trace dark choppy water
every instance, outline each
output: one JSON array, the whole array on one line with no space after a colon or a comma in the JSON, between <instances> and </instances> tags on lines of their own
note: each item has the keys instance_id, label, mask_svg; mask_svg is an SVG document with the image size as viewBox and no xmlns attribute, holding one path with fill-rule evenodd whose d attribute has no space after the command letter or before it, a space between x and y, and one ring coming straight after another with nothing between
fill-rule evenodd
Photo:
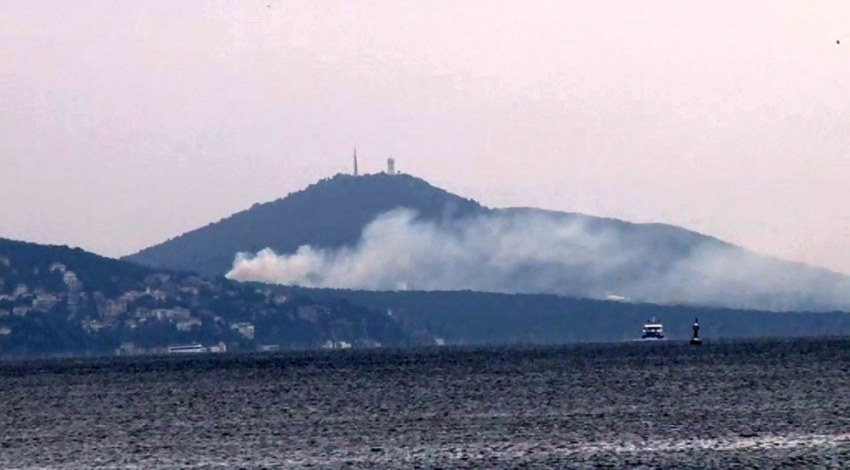
<instances>
[{"instance_id":1,"label":"dark choppy water","mask_svg":"<svg viewBox=\"0 0 850 470\"><path fill-rule=\"evenodd\" d=\"M0 469L296 468L676 468L848 468L850 456L850 340L710 343L698 348L679 343L629 344L535 348L521 348L342 351L252 356L212 356L0 362Z\"/></svg>"}]
</instances>

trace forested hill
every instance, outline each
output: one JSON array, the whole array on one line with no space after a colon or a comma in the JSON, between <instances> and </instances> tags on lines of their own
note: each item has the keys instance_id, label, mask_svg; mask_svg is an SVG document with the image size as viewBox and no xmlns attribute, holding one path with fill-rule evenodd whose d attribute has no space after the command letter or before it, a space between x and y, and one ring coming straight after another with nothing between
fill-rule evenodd
<instances>
[{"instance_id":1,"label":"forested hill","mask_svg":"<svg viewBox=\"0 0 850 470\"><path fill-rule=\"evenodd\" d=\"M218 222L197 229L124 258L147 266L222 275L241 281L259 281L275 284L371 290L411 289L418 290L467 290L485 292L545 294L597 299L621 298L638 303L722 305L727 307L766 310L801 310L822 311L850 309L850 277L827 270L763 256L713 237L671 225L643 223L529 208L488 208L409 175L383 173L364 176L336 175L278 200L254 206ZM287 257L308 245L296 258ZM263 257L251 263L258 251Z\"/></svg>"},{"instance_id":2,"label":"forested hill","mask_svg":"<svg viewBox=\"0 0 850 470\"><path fill-rule=\"evenodd\" d=\"M449 219L487 212L486 208L476 202L435 187L421 179L402 174L392 175L380 173L372 175L356 176L340 174L318 182L278 200L255 205L222 220L191 231L123 258L149 266L190 270L210 275L222 275L231 270L236 252L256 252L265 248L271 248L280 253L292 252L303 245L325 248L333 248L356 243L364 227L379 215L399 207L415 209L422 219L434 220Z\"/></svg>"}]
</instances>

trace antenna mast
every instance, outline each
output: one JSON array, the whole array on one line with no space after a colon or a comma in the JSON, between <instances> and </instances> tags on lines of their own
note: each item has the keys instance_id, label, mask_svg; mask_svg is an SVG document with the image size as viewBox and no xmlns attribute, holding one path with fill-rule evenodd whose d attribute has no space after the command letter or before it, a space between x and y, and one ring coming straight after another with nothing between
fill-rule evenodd
<instances>
[{"instance_id":1,"label":"antenna mast","mask_svg":"<svg viewBox=\"0 0 850 470\"><path fill-rule=\"evenodd\" d=\"M356 146L354 149L353 161L354 167L354 176L358 176L358 165L356 151Z\"/></svg>"}]
</instances>

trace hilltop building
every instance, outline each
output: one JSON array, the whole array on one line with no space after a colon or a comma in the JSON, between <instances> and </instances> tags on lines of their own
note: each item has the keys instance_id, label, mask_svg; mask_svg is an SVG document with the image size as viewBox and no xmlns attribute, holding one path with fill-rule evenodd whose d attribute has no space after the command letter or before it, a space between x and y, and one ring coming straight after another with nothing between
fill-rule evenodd
<instances>
[{"instance_id":1,"label":"hilltop building","mask_svg":"<svg viewBox=\"0 0 850 470\"><path fill-rule=\"evenodd\" d=\"M395 158L391 157L387 159L387 165L386 174L393 175L397 174L395 164ZM353 171L352 176L359 176L359 171L357 155L355 146L353 154Z\"/></svg>"}]
</instances>

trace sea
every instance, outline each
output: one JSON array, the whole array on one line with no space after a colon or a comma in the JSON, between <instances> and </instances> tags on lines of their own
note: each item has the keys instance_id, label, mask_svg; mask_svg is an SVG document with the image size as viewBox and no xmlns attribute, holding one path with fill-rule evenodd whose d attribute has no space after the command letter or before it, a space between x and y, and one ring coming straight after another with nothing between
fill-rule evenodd
<instances>
[{"instance_id":1,"label":"sea","mask_svg":"<svg viewBox=\"0 0 850 470\"><path fill-rule=\"evenodd\" d=\"M0 469L601 469L850 468L850 338L705 342L701 347L673 341L547 346L449 347L296 352L45 359L0 359Z\"/></svg>"}]
</instances>

